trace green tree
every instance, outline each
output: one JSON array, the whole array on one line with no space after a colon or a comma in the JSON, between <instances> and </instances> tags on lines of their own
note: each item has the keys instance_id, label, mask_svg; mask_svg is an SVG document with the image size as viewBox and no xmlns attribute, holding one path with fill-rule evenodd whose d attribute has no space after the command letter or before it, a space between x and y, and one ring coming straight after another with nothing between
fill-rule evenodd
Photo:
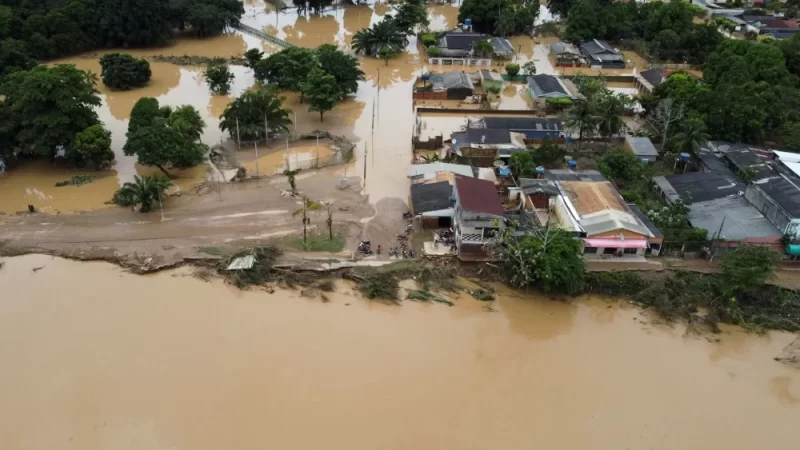
<instances>
[{"instance_id":1,"label":"green tree","mask_svg":"<svg viewBox=\"0 0 800 450\"><path fill-rule=\"evenodd\" d=\"M579 133L579 139L593 135L597 125L597 121L594 115L594 104L590 101L579 101L574 104L573 107L566 111L564 122L565 127L573 130L577 129Z\"/></svg>"},{"instance_id":2,"label":"green tree","mask_svg":"<svg viewBox=\"0 0 800 450\"><path fill-rule=\"evenodd\" d=\"M358 89L358 81L365 81L365 73L361 70L357 59L339 50L336 46L329 44L324 44L318 48L318 57L321 68L326 72L334 76L343 96L356 93Z\"/></svg>"},{"instance_id":3,"label":"green tree","mask_svg":"<svg viewBox=\"0 0 800 450\"><path fill-rule=\"evenodd\" d=\"M477 41L474 45L472 50L474 55L480 57L490 57L493 53L493 47L491 43L486 39L482 39L484 40Z\"/></svg>"},{"instance_id":4,"label":"green tree","mask_svg":"<svg viewBox=\"0 0 800 450\"><path fill-rule=\"evenodd\" d=\"M172 110L167 117L167 122L170 127L175 129L190 141L195 141L199 140L206 125L199 112L192 105L183 105Z\"/></svg>"},{"instance_id":5,"label":"green tree","mask_svg":"<svg viewBox=\"0 0 800 450\"><path fill-rule=\"evenodd\" d=\"M309 105L309 111L315 111L320 113L320 120L324 121L324 112L331 110L342 96L341 90L334 76L327 73L321 69L314 69L309 75L307 80L302 86L302 91L306 100Z\"/></svg>"},{"instance_id":6,"label":"green tree","mask_svg":"<svg viewBox=\"0 0 800 450\"><path fill-rule=\"evenodd\" d=\"M243 3L237 0L194 0L186 10L185 22L197 36L204 37L212 36L222 33L226 27L232 26L238 23L244 11Z\"/></svg>"},{"instance_id":7,"label":"green tree","mask_svg":"<svg viewBox=\"0 0 800 450\"><path fill-rule=\"evenodd\" d=\"M134 105L131 111L128 128L128 132L134 131L138 128L151 125L158 116L166 119L167 115L163 115L160 109L159 103L157 99L148 97L141 97Z\"/></svg>"},{"instance_id":8,"label":"green tree","mask_svg":"<svg viewBox=\"0 0 800 450\"><path fill-rule=\"evenodd\" d=\"M296 177L301 171L301 169L290 170L288 168L283 171L283 175L287 177L287 180L290 185L292 195L297 195L296 181Z\"/></svg>"},{"instance_id":9,"label":"green tree","mask_svg":"<svg viewBox=\"0 0 800 450\"><path fill-rule=\"evenodd\" d=\"M262 60L264 53L257 49L253 48L246 51L244 56L247 61L247 66L253 69L255 68L258 62Z\"/></svg>"},{"instance_id":10,"label":"green tree","mask_svg":"<svg viewBox=\"0 0 800 450\"><path fill-rule=\"evenodd\" d=\"M529 61L524 64L523 63L522 69L526 75L531 76L536 74L536 69L535 62L533 61Z\"/></svg>"},{"instance_id":11,"label":"green tree","mask_svg":"<svg viewBox=\"0 0 800 450\"><path fill-rule=\"evenodd\" d=\"M385 61L385 65L389 66L388 65L390 59L395 57L399 55L399 51L388 45L384 45L379 51L377 56L378 56Z\"/></svg>"},{"instance_id":12,"label":"green tree","mask_svg":"<svg viewBox=\"0 0 800 450\"><path fill-rule=\"evenodd\" d=\"M625 125L622 116L631 103L631 98L624 94L616 94L608 92L596 99L597 129L600 135L607 139L620 133Z\"/></svg>"},{"instance_id":13,"label":"green tree","mask_svg":"<svg viewBox=\"0 0 800 450\"><path fill-rule=\"evenodd\" d=\"M501 238L495 247L495 251L502 260L507 282L517 288L533 287L547 293L556 293L575 294L583 289L585 269L582 256L583 248L582 242L560 227L554 226L547 226L540 228L535 228L531 233L521 237L514 237L510 230L501 233Z\"/></svg>"},{"instance_id":14,"label":"green tree","mask_svg":"<svg viewBox=\"0 0 800 450\"><path fill-rule=\"evenodd\" d=\"M513 78L515 77L519 74L520 70L520 66L517 64L511 63L506 65L506 71L509 76Z\"/></svg>"},{"instance_id":15,"label":"green tree","mask_svg":"<svg viewBox=\"0 0 800 450\"><path fill-rule=\"evenodd\" d=\"M428 14L424 0L408 0L399 7L394 17L394 22L397 28L410 35L417 26L427 27L429 25Z\"/></svg>"},{"instance_id":16,"label":"green tree","mask_svg":"<svg viewBox=\"0 0 800 450\"><path fill-rule=\"evenodd\" d=\"M371 27L360 30L353 37L351 47L356 53L364 54L368 56L377 56L387 47L389 52L400 53L408 43L407 35L391 20L384 19Z\"/></svg>"},{"instance_id":17,"label":"green tree","mask_svg":"<svg viewBox=\"0 0 800 450\"><path fill-rule=\"evenodd\" d=\"M509 162L509 167L511 170L512 174L518 178L536 178L536 169L537 165L534 160L533 153L529 151L525 151L523 152L516 152L512 153Z\"/></svg>"},{"instance_id":18,"label":"green tree","mask_svg":"<svg viewBox=\"0 0 800 450\"><path fill-rule=\"evenodd\" d=\"M71 146L73 154L73 158L80 164L87 163L98 169L103 169L108 167L115 157L114 153L111 149L111 133L103 128L101 124L95 124L76 134Z\"/></svg>"},{"instance_id":19,"label":"green tree","mask_svg":"<svg viewBox=\"0 0 800 450\"><path fill-rule=\"evenodd\" d=\"M209 65L204 74L210 89L214 94L221 95L227 94L230 90L231 84L235 77L227 65L223 64L218 65Z\"/></svg>"},{"instance_id":20,"label":"green tree","mask_svg":"<svg viewBox=\"0 0 800 450\"><path fill-rule=\"evenodd\" d=\"M307 227L310 222L310 218L308 216L309 213L318 211L323 208L319 203L304 196L302 202L302 207L294 212L292 216L301 216L303 223L303 242L305 247L307 244Z\"/></svg>"},{"instance_id":21,"label":"green tree","mask_svg":"<svg viewBox=\"0 0 800 450\"><path fill-rule=\"evenodd\" d=\"M317 54L314 50L300 47L290 47L272 55L256 63L254 71L256 79L276 85L282 89L286 89L294 91L298 91L308 75L311 71L319 66Z\"/></svg>"},{"instance_id":22,"label":"green tree","mask_svg":"<svg viewBox=\"0 0 800 450\"><path fill-rule=\"evenodd\" d=\"M288 131L288 126L291 122L289 118L289 110L283 107L284 98L279 96L276 89L269 87L264 87L254 90L248 90L228 105L220 118L220 130L229 131L232 137L237 138L237 118L239 127L239 133L242 139L248 140L265 139L265 126L269 127L270 132L282 131Z\"/></svg>"},{"instance_id":23,"label":"green tree","mask_svg":"<svg viewBox=\"0 0 800 450\"><path fill-rule=\"evenodd\" d=\"M700 149L711 138L706 132L706 127L702 120L696 117L692 117L685 121L679 132L675 134L673 139L679 151L697 155Z\"/></svg>"},{"instance_id":24,"label":"green tree","mask_svg":"<svg viewBox=\"0 0 800 450\"><path fill-rule=\"evenodd\" d=\"M643 166L640 160L631 152L625 149L617 148L609 151L598 160L598 170L607 178L622 186L630 185L641 179L643 171Z\"/></svg>"},{"instance_id":25,"label":"green tree","mask_svg":"<svg viewBox=\"0 0 800 450\"><path fill-rule=\"evenodd\" d=\"M145 213L151 211L154 203L157 201L161 202L165 191L173 184L168 178L159 175L138 177L140 176L134 174L134 182L127 182L116 192L112 201L122 206L132 206L141 205L138 212Z\"/></svg>"},{"instance_id":26,"label":"green tree","mask_svg":"<svg viewBox=\"0 0 800 450\"><path fill-rule=\"evenodd\" d=\"M600 10L597 4L596 0L574 0L569 10L568 18L564 33L564 39L571 42L576 42L605 36L606 30L604 22L598 20Z\"/></svg>"},{"instance_id":27,"label":"green tree","mask_svg":"<svg viewBox=\"0 0 800 450\"><path fill-rule=\"evenodd\" d=\"M154 166L161 170L166 176L171 176L165 167L169 165L180 168L190 167L199 164L208 150L207 146L193 141L176 128L169 126L167 119L158 116L150 125L138 128L127 134L127 141L123 149L124 154L128 156L136 155L139 163L146 166Z\"/></svg>"},{"instance_id":28,"label":"green tree","mask_svg":"<svg viewBox=\"0 0 800 450\"><path fill-rule=\"evenodd\" d=\"M458 21L462 23L467 19L471 19L473 23L473 29L478 32L506 35L511 34L529 34L533 32L535 22L539 12L539 2L531 0L464 0L459 9Z\"/></svg>"},{"instance_id":29,"label":"green tree","mask_svg":"<svg viewBox=\"0 0 800 450\"><path fill-rule=\"evenodd\" d=\"M105 0L105 14L102 18L101 27L103 31L104 37L101 41L112 47L122 47L127 48L152 46L165 44L173 38L173 30L170 21L171 12L166 2L147 0Z\"/></svg>"},{"instance_id":30,"label":"green tree","mask_svg":"<svg viewBox=\"0 0 800 450\"><path fill-rule=\"evenodd\" d=\"M533 153L533 158L535 162L542 166L552 168L559 163L563 164L564 158L566 155L566 150L555 143L549 138L544 138L538 148Z\"/></svg>"},{"instance_id":31,"label":"green tree","mask_svg":"<svg viewBox=\"0 0 800 450\"><path fill-rule=\"evenodd\" d=\"M735 251L725 253L722 258L722 275L726 292L730 295L756 295L763 288L765 283L774 278L776 266L781 259L780 253L768 247L760 246L742 245Z\"/></svg>"},{"instance_id":32,"label":"green tree","mask_svg":"<svg viewBox=\"0 0 800 450\"><path fill-rule=\"evenodd\" d=\"M150 80L151 76L151 71L149 63L143 59L137 59L129 54L112 53L104 55L100 60L101 70L101 76L105 85L115 90L129 90L134 88L146 86Z\"/></svg>"},{"instance_id":33,"label":"green tree","mask_svg":"<svg viewBox=\"0 0 800 450\"><path fill-rule=\"evenodd\" d=\"M15 119L17 129L16 142L23 147L34 147L37 154L44 155L54 155L57 146L67 146L73 141L76 134L100 122L94 109L101 103L95 88L96 78L93 74L82 71L71 65L63 65L59 64L52 67L38 66L28 71L14 72L0 88L0 93L6 96L5 103L9 112Z\"/></svg>"}]
</instances>

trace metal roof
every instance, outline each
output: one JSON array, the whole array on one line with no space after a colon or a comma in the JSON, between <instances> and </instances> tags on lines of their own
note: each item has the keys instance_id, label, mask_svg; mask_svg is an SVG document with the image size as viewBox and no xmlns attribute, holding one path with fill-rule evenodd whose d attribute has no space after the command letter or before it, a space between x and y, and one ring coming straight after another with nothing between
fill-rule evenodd
<instances>
[{"instance_id":1,"label":"metal roof","mask_svg":"<svg viewBox=\"0 0 800 450\"><path fill-rule=\"evenodd\" d=\"M473 89L473 84L470 76L462 71L452 71L440 74L432 74L430 77L431 81L435 89L437 84L441 84L440 88L446 90L457 88L462 88Z\"/></svg>"},{"instance_id":2,"label":"metal roof","mask_svg":"<svg viewBox=\"0 0 800 450\"><path fill-rule=\"evenodd\" d=\"M545 171L545 178L556 181L607 181L603 175L598 170L583 170L575 171L567 169L554 169Z\"/></svg>"},{"instance_id":3,"label":"metal roof","mask_svg":"<svg viewBox=\"0 0 800 450\"><path fill-rule=\"evenodd\" d=\"M519 181L522 191L525 195L538 194L545 194L551 196L560 195L560 191L552 180L542 179L519 178Z\"/></svg>"},{"instance_id":4,"label":"metal roof","mask_svg":"<svg viewBox=\"0 0 800 450\"><path fill-rule=\"evenodd\" d=\"M663 72L659 69L651 69L640 72L640 75L646 80L654 87L664 82L665 78Z\"/></svg>"},{"instance_id":5,"label":"metal roof","mask_svg":"<svg viewBox=\"0 0 800 450\"><path fill-rule=\"evenodd\" d=\"M447 172L454 173L466 176L473 176L472 166L466 165L445 163L437 162L439 163L417 164L413 164L409 166L408 175L409 178L426 178L440 172Z\"/></svg>"},{"instance_id":6,"label":"metal roof","mask_svg":"<svg viewBox=\"0 0 800 450\"><path fill-rule=\"evenodd\" d=\"M452 195L452 186L448 181L433 183L412 184L411 189L411 196L413 212L417 215L427 212L445 209L452 207L451 199Z\"/></svg>"},{"instance_id":7,"label":"metal roof","mask_svg":"<svg viewBox=\"0 0 800 450\"><path fill-rule=\"evenodd\" d=\"M579 221L581 226L585 231L588 236L592 236L605 233L616 230L625 230L645 236L652 237L648 229L638 221L638 219L632 214L625 212L610 209L581 216Z\"/></svg>"},{"instance_id":8,"label":"metal roof","mask_svg":"<svg viewBox=\"0 0 800 450\"><path fill-rule=\"evenodd\" d=\"M572 44L563 42L555 42L551 44L551 50L556 54L570 54L574 55L579 56L581 55L580 51L577 47Z\"/></svg>"},{"instance_id":9,"label":"metal roof","mask_svg":"<svg viewBox=\"0 0 800 450\"><path fill-rule=\"evenodd\" d=\"M715 235L722 229L720 237L727 240L742 240L749 238L780 237L782 233L773 225L754 207L743 197L737 196L730 196L692 204L689 208L689 222L695 227L707 230L709 238Z\"/></svg>"},{"instance_id":10,"label":"metal roof","mask_svg":"<svg viewBox=\"0 0 800 450\"><path fill-rule=\"evenodd\" d=\"M658 156L658 152L648 137L637 137L628 135L624 138L631 148L633 153L638 156Z\"/></svg>"},{"instance_id":11,"label":"metal roof","mask_svg":"<svg viewBox=\"0 0 800 450\"><path fill-rule=\"evenodd\" d=\"M585 41L580 44L581 50L593 56L599 56L602 54L609 54L618 55L621 53L606 42L601 40L594 39Z\"/></svg>"},{"instance_id":12,"label":"metal roof","mask_svg":"<svg viewBox=\"0 0 800 450\"><path fill-rule=\"evenodd\" d=\"M794 183L784 176L776 176L755 181L754 185L758 187L785 211L791 218L800 218L800 188Z\"/></svg>"},{"instance_id":13,"label":"metal roof","mask_svg":"<svg viewBox=\"0 0 800 450\"><path fill-rule=\"evenodd\" d=\"M665 180L673 189L678 196L689 195L692 204L733 196L738 196L740 192L744 192L746 186L736 178L732 173L729 175L717 173L697 172L690 172L682 174L663 177L654 177L654 181L658 184L657 178ZM677 198L670 198L671 202Z\"/></svg>"},{"instance_id":14,"label":"metal roof","mask_svg":"<svg viewBox=\"0 0 800 450\"><path fill-rule=\"evenodd\" d=\"M538 96L554 93L560 93L566 96L570 96L564 87L555 76L547 74L537 74L527 78L528 85L534 92Z\"/></svg>"},{"instance_id":15,"label":"metal roof","mask_svg":"<svg viewBox=\"0 0 800 450\"><path fill-rule=\"evenodd\" d=\"M455 178L455 188L458 193L458 199L463 209L474 213L481 213L498 216L503 216L504 210L496 187L494 183L490 181L456 175Z\"/></svg>"},{"instance_id":16,"label":"metal roof","mask_svg":"<svg viewBox=\"0 0 800 450\"><path fill-rule=\"evenodd\" d=\"M479 41L487 38L487 36L479 33L457 32L449 32L442 39L442 43L445 48L453 50L471 50L474 44Z\"/></svg>"},{"instance_id":17,"label":"metal roof","mask_svg":"<svg viewBox=\"0 0 800 450\"><path fill-rule=\"evenodd\" d=\"M511 43L507 39L498 37L493 37L489 40L493 48L493 52L497 54L506 54L515 52Z\"/></svg>"},{"instance_id":18,"label":"metal roof","mask_svg":"<svg viewBox=\"0 0 800 450\"><path fill-rule=\"evenodd\" d=\"M562 120L553 118L517 117L485 117L483 120L486 129L496 129L519 130L523 131L534 130L540 131L545 130L559 131L563 129Z\"/></svg>"},{"instance_id":19,"label":"metal roof","mask_svg":"<svg viewBox=\"0 0 800 450\"><path fill-rule=\"evenodd\" d=\"M631 203L627 205L631 211L645 227L649 230L652 237L659 238L663 238L663 235L658 229L655 225L643 212L637 205Z\"/></svg>"}]
</instances>

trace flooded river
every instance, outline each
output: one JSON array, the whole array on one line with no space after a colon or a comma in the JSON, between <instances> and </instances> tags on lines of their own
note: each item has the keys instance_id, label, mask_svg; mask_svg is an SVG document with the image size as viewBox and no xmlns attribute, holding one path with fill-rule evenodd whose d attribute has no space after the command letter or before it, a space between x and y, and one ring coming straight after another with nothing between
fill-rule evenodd
<instances>
[{"instance_id":1,"label":"flooded river","mask_svg":"<svg viewBox=\"0 0 800 450\"><path fill-rule=\"evenodd\" d=\"M457 299L455 306L409 303L397 307L367 302L341 284L327 304L289 292L241 292L221 283L199 281L184 270L139 278L105 263L79 263L42 256L7 258L0 274L0 399L0 440L4 449L119 450L318 449L322 448L375 449L673 449L687 448L791 450L800 438L800 372L771 360L794 336L779 332L762 337L727 331L719 342L655 324L632 308L595 300L566 303L502 292L490 311L470 297Z\"/></svg>"}]
</instances>

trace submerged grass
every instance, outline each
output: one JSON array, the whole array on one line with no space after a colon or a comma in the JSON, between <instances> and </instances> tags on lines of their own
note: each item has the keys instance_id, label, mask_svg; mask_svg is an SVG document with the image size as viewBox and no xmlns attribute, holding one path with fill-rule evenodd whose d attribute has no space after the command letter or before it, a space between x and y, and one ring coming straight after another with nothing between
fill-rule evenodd
<instances>
[{"instance_id":1,"label":"submerged grass","mask_svg":"<svg viewBox=\"0 0 800 450\"><path fill-rule=\"evenodd\" d=\"M408 292L408 298L406 299L416 301L429 302L431 301L446 304L453 307L454 303L441 297L434 294L427 290L412 290Z\"/></svg>"},{"instance_id":2,"label":"submerged grass","mask_svg":"<svg viewBox=\"0 0 800 450\"><path fill-rule=\"evenodd\" d=\"M340 252L344 249L346 241L345 236L339 233L334 234L332 241L327 234L323 234L321 233L308 236L307 242L304 242L302 236L298 237L294 237L288 240L288 245L292 248L299 251L314 252L329 252L336 253Z\"/></svg>"}]
</instances>

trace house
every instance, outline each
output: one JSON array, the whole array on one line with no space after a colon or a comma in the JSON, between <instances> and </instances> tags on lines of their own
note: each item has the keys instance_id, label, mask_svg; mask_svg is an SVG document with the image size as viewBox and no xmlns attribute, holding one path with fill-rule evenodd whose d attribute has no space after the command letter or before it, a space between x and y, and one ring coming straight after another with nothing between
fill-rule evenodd
<instances>
[{"instance_id":1,"label":"house","mask_svg":"<svg viewBox=\"0 0 800 450\"><path fill-rule=\"evenodd\" d=\"M657 150L648 137L637 137L629 135L625 135L625 142L623 148L635 154L642 162L647 163L656 161L659 155Z\"/></svg>"},{"instance_id":2,"label":"house","mask_svg":"<svg viewBox=\"0 0 800 450\"><path fill-rule=\"evenodd\" d=\"M444 181L442 174L457 174L471 177L475 175L471 166L467 165L455 164L436 162L438 163L420 164L411 164L408 171L408 177L412 183L424 183L432 181L430 180Z\"/></svg>"},{"instance_id":3,"label":"house","mask_svg":"<svg viewBox=\"0 0 800 450\"><path fill-rule=\"evenodd\" d=\"M505 38L493 37L478 33L455 30L444 34L437 42L435 46L439 48L441 57L462 58L473 57L473 48L476 43L482 40L488 40L492 45L494 55L502 57L510 57L514 52L513 48L509 41Z\"/></svg>"},{"instance_id":4,"label":"house","mask_svg":"<svg viewBox=\"0 0 800 450\"><path fill-rule=\"evenodd\" d=\"M518 178L519 186L509 188L509 201L516 202L518 206L513 209L518 209L527 213L534 218L535 222L538 226L545 226L550 222L551 216L554 209L556 200L561 194L554 181L546 179L540 179Z\"/></svg>"},{"instance_id":5,"label":"house","mask_svg":"<svg viewBox=\"0 0 800 450\"><path fill-rule=\"evenodd\" d=\"M566 66L573 67L586 66L586 60L577 47L572 44L563 42L555 42L550 45L550 53L554 59L554 63L556 67Z\"/></svg>"},{"instance_id":6,"label":"house","mask_svg":"<svg viewBox=\"0 0 800 450\"><path fill-rule=\"evenodd\" d=\"M765 163L771 159L771 152L764 150L752 147L746 144L721 141L709 141L706 146L698 155L704 164L708 164L708 160L715 156L719 158L736 174L745 181L752 179L759 179L768 177L773 175L773 171ZM711 154L707 153L710 149Z\"/></svg>"},{"instance_id":7,"label":"house","mask_svg":"<svg viewBox=\"0 0 800 450\"><path fill-rule=\"evenodd\" d=\"M774 150L772 153L773 166L779 171L787 175L795 180L800 181L800 153L794 153Z\"/></svg>"},{"instance_id":8,"label":"house","mask_svg":"<svg viewBox=\"0 0 800 450\"><path fill-rule=\"evenodd\" d=\"M536 100L540 99L555 98L567 98L573 100L584 99L583 95L579 93L578 89L570 80L563 78L547 74L538 74L527 77L528 91L532 99Z\"/></svg>"},{"instance_id":9,"label":"house","mask_svg":"<svg viewBox=\"0 0 800 450\"><path fill-rule=\"evenodd\" d=\"M748 185L744 194L745 198L756 208L783 234L800 239L800 183L784 174L774 176L757 180Z\"/></svg>"},{"instance_id":10,"label":"house","mask_svg":"<svg viewBox=\"0 0 800 450\"><path fill-rule=\"evenodd\" d=\"M506 129L469 128L462 132L455 132L451 134L451 149L454 154L465 157L469 160L469 164L475 167L493 167L496 159L508 159L514 151L527 151L524 134L512 132Z\"/></svg>"},{"instance_id":11,"label":"house","mask_svg":"<svg viewBox=\"0 0 800 450\"><path fill-rule=\"evenodd\" d=\"M650 93L659 85L666 81L667 77L665 72L659 69L649 69L636 74L634 74L635 82L637 89L641 92L645 92Z\"/></svg>"},{"instance_id":12,"label":"house","mask_svg":"<svg viewBox=\"0 0 800 450\"><path fill-rule=\"evenodd\" d=\"M474 87L471 77L462 71L453 71L441 74L431 74L430 77L433 92L445 92L448 100L462 100L473 95L474 91Z\"/></svg>"},{"instance_id":13,"label":"house","mask_svg":"<svg viewBox=\"0 0 800 450\"><path fill-rule=\"evenodd\" d=\"M545 139L543 138L558 139L564 137L564 132L562 120L554 118L522 117L500 117L488 116L483 118L482 123L484 128L489 129L498 129L509 130L510 132L524 134L526 139Z\"/></svg>"},{"instance_id":14,"label":"house","mask_svg":"<svg viewBox=\"0 0 800 450\"><path fill-rule=\"evenodd\" d=\"M580 44L580 49L591 67L604 68L625 68L625 64L624 55L618 50L610 46L607 42L595 39L585 41Z\"/></svg>"},{"instance_id":15,"label":"house","mask_svg":"<svg viewBox=\"0 0 800 450\"><path fill-rule=\"evenodd\" d=\"M547 170L543 178L553 181L561 194L556 198L554 211L562 228L576 232L584 237L584 255L643 255L648 251L655 255L659 254L663 241L663 236L650 221L645 223L622 198L616 188L597 171Z\"/></svg>"},{"instance_id":16,"label":"house","mask_svg":"<svg viewBox=\"0 0 800 450\"><path fill-rule=\"evenodd\" d=\"M410 191L410 197L411 213L421 224L422 228L447 228L451 226L454 212L452 201L453 187L449 181L442 181L433 183L424 183L412 184Z\"/></svg>"},{"instance_id":17,"label":"house","mask_svg":"<svg viewBox=\"0 0 800 450\"><path fill-rule=\"evenodd\" d=\"M454 223L454 229L457 252L458 256L463 259L476 258L487 258L491 256L489 246L492 240L505 225L504 215L505 211L494 183L490 181L456 175L454 189L454 202L455 206Z\"/></svg>"},{"instance_id":18,"label":"house","mask_svg":"<svg viewBox=\"0 0 800 450\"><path fill-rule=\"evenodd\" d=\"M479 75L481 80L481 84L485 90L494 89L502 89L503 87L504 81L500 73L485 69L479 70Z\"/></svg>"},{"instance_id":19,"label":"house","mask_svg":"<svg viewBox=\"0 0 800 450\"><path fill-rule=\"evenodd\" d=\"M668 176L653 177L654 188L667 202L672 203L682 199L688 203L689 212L688 217L690 224L694 227L707 230L708 236L734 242L761 241L765 239L780 239L781 233L745 196L746 186L729 168L721 159L715 156L707 149L702 149L699 155L704 167L704 171Z\"/></svg>"}]
</instances>

